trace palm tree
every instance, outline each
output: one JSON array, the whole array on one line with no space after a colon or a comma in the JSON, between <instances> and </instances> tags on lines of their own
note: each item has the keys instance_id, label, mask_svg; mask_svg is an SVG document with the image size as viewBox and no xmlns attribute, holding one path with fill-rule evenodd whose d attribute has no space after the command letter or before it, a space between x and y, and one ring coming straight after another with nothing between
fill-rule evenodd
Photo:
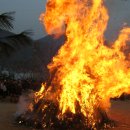
<instances>
[{"instance_id":1,"label":"palm tree","mask_svg":"<svg viewBox=\"0 0 130 130\"><path fill-rule=\"evenodd\" d=\"M29 45L33 42L32 41L30 37L30 35L33 33L30 31L24 31L18 34L15 34L11 32L8 31L11 31L13 29L13 25L12 22L14 21L14 17L13 16L15 12L10 12L6 13L0 14L0 32L4 31L3 32L7 34L5 35L0 35L0 57L2 54L6 55L4 54L10 55L10 51L11 52L18 50L18 48L22 46Z\"/></svg>"}]
</instances>

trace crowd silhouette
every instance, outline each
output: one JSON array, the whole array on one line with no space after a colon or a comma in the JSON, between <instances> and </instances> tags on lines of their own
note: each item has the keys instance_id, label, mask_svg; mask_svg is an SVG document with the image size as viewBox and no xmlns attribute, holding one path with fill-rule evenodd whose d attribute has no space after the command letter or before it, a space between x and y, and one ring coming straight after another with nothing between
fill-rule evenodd
<instances>
[{"instance_id":1,"label":"crowd silhouette","mask_svg":"<svg viewBox=\"0 0 130 130\"><path fill-rule=\"evenodd\" d=\"M23 92L24 93L30 90L34 91L34 92L39 90L41 86L41 81L38 81L30 79L20 79L18 80L9 78L1 77L0 80L0 100L5 101L6 101L8 98L10 102L17 102L19 98L20 94L21 96Z\"/></svg>"}]
</instances>

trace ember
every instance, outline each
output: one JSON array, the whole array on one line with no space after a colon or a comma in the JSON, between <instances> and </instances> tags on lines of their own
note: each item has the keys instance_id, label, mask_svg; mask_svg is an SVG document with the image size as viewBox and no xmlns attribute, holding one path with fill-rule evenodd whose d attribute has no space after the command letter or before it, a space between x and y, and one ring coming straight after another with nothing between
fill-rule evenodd
<instances>
[{"instance_id":1,"label":"ember","mask_svg":"<svg viewBox=\"0 0 130 130\"><path fill-rule=\"evenodd\" d=\"M77 105L77 109L79 109L76 114L74 114L69 111L68 111L60 118L59 112L59 108L58 104L52 102L48 100L44 100L40 99L38 103L34 105L33 113L29 111L22 115L18 117L16 121L20 124L33 127L36 128L45 128L51 130L62 130L60 129L67 130L80 130L78 129L85 130L100 129L104 129L108 128L113 127L115 126L115 122L108 119L107 114L103 111L99 109L98 108L96 115L97 113L100 117L100 121L95 124L95 128L91 128L93 127L90 125L88 125L88 119L81 113L79 105Z\"/></svg>"},{"instance_id":2,"label":"ember","mask_svg":"<svg viewBox=\"0 0 130 130\"><path fill-rule=\"evenodd\" d=\"M48 0L45 14L41 14L40 20L43 22L48 33L51 34L55 33L55 36L60 35L65 33L67 39L65 43L61 48L58 53L53 59L51 63L48 66L51 76L51 80L49 84L47 83L43 85L40 91L36 93L33 106L33 110L30 115L32 115L31 119L34 119L33 122L40 122L41 126L46 128L65 129L79 129L83 130L90 129L98 129L112 125L109 120L106 113L110 106L110 99L119 96L123 93L130 93L130 73L129 62L122 51L126 48L126 43L129 39L130 32L130 28L124 28L122 29L118 38L110 47L105 46L104 33L106 29L108 20L109 18L107 10L104 5L103 0ZM26 123L28 121L24 119Z\"/></svg>"}]
</instances>

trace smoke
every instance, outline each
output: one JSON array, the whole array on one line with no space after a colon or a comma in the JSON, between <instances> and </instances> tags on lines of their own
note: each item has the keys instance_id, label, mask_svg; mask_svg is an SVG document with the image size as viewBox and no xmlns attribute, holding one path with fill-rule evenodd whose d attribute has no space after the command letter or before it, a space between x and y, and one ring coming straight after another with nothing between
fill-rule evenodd
<instances>
[{"instance_id":1,"label":"smoke","mask_svg":"<svg viewBox=\"0 0 130 130\"><path fill-rule=\"evenodd\" d=\"M16 118L23 114L25 114L30 108L30 112L32 110L33 104L32 106L34 99L34 92L32 90L28 90L28 91L23 93L19 98L19 101L17 105L17 109L15 115Z\"/></svg>"}]
</instances>

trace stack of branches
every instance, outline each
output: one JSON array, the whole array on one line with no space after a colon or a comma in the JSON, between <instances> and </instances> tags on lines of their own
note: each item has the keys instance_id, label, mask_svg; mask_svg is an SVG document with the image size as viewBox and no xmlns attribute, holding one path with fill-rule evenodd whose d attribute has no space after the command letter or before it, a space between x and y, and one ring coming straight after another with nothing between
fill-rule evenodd
<instances>
[{"instance_id":1,"label":"stack of branches","mask_svg":"<svg viewBox=\"0 0 130 130\"><path fill-rule=\"evenodd\" d=\"M77 112L78 113L74 114L70 112L69 111L65 113L63 118L60 118L58 117L59 113L59 107L58 103L53 103L53 102L49 100L41 99L33 106L33 111L28 110L28 111L23 114L22 114L16 118L16 123L23 125L40 129L41 127L42 129L57 130L93 130L96 128L97 130L101 130L116 126L115 125L115 122L109 119L105 111L104 111L99 108L98 107L97 112L98 118L100 118L100 121L96 123L95 127L93 129L93 126L89 125L88 120L85 116L81 113L79 105L77 103Z\"/></svg>"}]
</instances>

